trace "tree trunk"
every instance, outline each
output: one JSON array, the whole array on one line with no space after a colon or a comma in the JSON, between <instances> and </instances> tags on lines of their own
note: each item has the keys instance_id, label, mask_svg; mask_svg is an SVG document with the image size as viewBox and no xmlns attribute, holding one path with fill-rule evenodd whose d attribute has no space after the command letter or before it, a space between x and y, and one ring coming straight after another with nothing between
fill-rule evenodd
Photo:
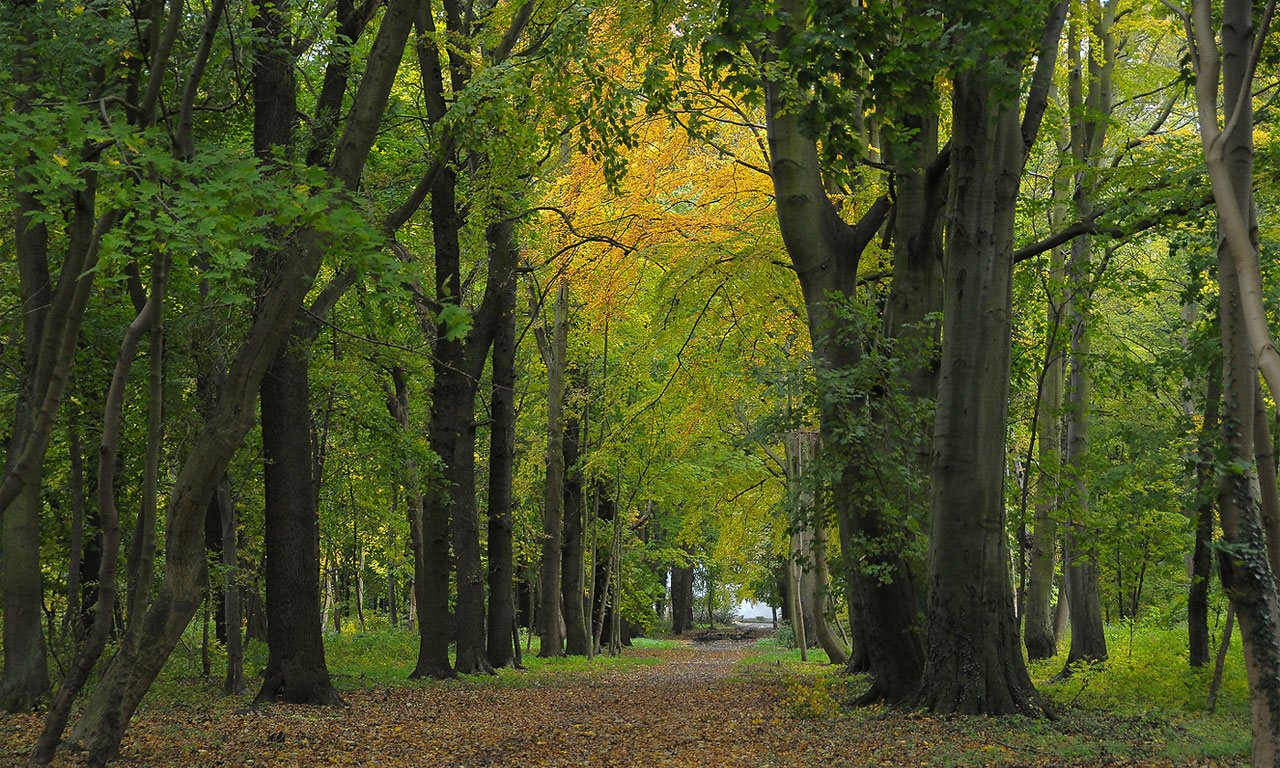
<instances>
[{"instance_id":1,"label":"tree trunk","mask_svg":"<svg viewBox=\"0 0 1280 768\"><path fill-rule=\"evenodd\" d=\"M889 206L887 199L878 200L854 227L844 223L826 193L816 144L802 128L800 116L785 103L780 83L766 83L766 122L777 213L784 242L800 280L806 306L815 361L823 371L835 372L851 368L861 357L860 343L835 333L838 314L829 303L837 296L856 296L859 258L876 233ZM869 640L865 645L874 685L866 700L881 698L894 702L903 701L915 690L923 660L915 584L907 564L899 554L880 548L863 558L854 541L882 541L890 525L876 505L857 502L866 497L864 461L857 454L864 446L842 444L843 426L850 403L843 402L840 391L819 391L821 430L825 449L838 468L832 490L844 561L852 565L845 573L851 620ZM779 9L792 21L806 18L804 4L788 0ZM796 30L782 23L776 35L780 47L785 49ZM874 576L858 563L865 563L877 572Z\"/></svg>"},{"instance_id":2,"label":"tree trunk","mask_svg":"<svg viewBox=\"0 0 1280 768\"><path fill-rule=\"evenodd\" d=\"M556 296L554 322L550 339L542 328L538 335L548 373L546 475L544 490L540 583L542 592L540 632L542 657L564 655L561 568L563 537L564 465L564 441L565 425L563 415L569 296L568 283L561 280Z\"/></svg>"},{"instance_id":3,"label":"tree trunk","mask_svg":"<svg viewBox=\"0 0 1280 768\"><path fill-rule=\"evenodd\" d=\"M164 327L158 315L150 330L147 438L142 496L136 522L129 566L130 589L127 598L128 627L125 642L136 643L141 627L141 617L148 603L153 582L157 531L157 508L158 486L163 437L165 377L164 368Z\"/></svg>"},{"instance_id":4,"label":"tree trunk","mask_svg":"<svg viewBox=\"0 0 1280 768\"><path fill-rule=\"evenodd\" d=\"M1064 300L1064 248L1053 248L1050 253L1047 305L1048 336L1044 370L1038 398L1036 415L1039 471L1024 616L1023 638L1029 661L1050 658L1057 653L1057 633L1054 626L1053 585L1060 527L1056 516L1061 502L1062 428L1061 414L1064 393L1065 341L1063 330ZM1056 228L1066 226L1070 179L1064 162L1054 176L1051 224ZM1070 143L1065 137L1059 144L1060 153L1066 153Z\"/></svg>"},{"instance_id":5,"label":"tree trunk","mask_svg":"<svg viewBox=\"0 0 1280 768\"><path fill-rule=\"evenodd\" d=\"M225 472L219 481L215 496L220 512L222 527L224 578L223 587L226 634L226 646L227 662L223 693L227 695L238 695L244 692L245 686L243 668L242 616L238 582L239 566L236 532L237 526L237 514L231 494L230 478Z\"/></svg>"},{"instance_id":6,"label":"tree trunk","mask_svg":"<svg viewBox=\"0 0 1280 768\"><path fill-rule=\"evenodd\" d=\"M1257 220L1253 196L1253 115L1248 97L1255 31L1253 3L1248 0L1228 0L1223 4L1221 61L1214 41L1210 2L1195 0L1193 29L1198 41L1197 100L1203 141L1219 219L1219 307L1224 369L1222 421L1226 463L1237 470L1220 473L1219 511L1225 545L1219 562L1221 583L1235 608L1240 627L1250 691L1254 766L1280 766L1280 646L1274 641L1280 629L1280 600L1274 575L1277 552L1268 550L1268 536L1263 522L1261 474L1256 467L1255 423L1259 354L1274 356L1274 348L1257 342L1268 335L1257 290L1259 281ZM1218 86L1219 60L1221 67L1227 131L1218 133ZM1277 388L1270 370L1262 369L1274 397Z\"/></svg>"},{"instance_id":7,"label":"tree trunk","mask_svg":"<svg viewBox=\"0 0 1280 768\"><path fill-rule=\"evenodd\" d=\"M1221 382L1220 367L1211 366L1209 371L1203 422L1199 435L1199 445L1195 472L1196 480L1195 538L1191 566L1191 582L1188 597L1189 658L1191 667L1207 666L1210 658L1210 644L1208 620L1209 607L1208 599L1212 570L1212 541L1214 533L1215 502L1213 488L1215 481L1214 455L1218 441Z\"/></svg>"},{"instance_id":8,"label":"tree trunk","mask_svg":"<svg viewBox=\"0 0 1280 768\"><path fill-rule=\"evenodd\" d=\"M6 446L5 484L18 483L12 503L0 504L0 606L4 613L3 632L4 665L0 680L0 712L30 712L49 695L46 646L41 626L42 583L40 563L40 522L42 507L43 453L23 468L19 457L32 441L37 441L37 414L45 386L41 374L41 355L45 348L46 334L57 334L62 318L53 318L53 327L46 330L52 296L48 255L48 230L33 214L44 212L33 191L26 188L35 182L26 167L31 157L18 157L11 190L16 207L14 225L23 320L22 363L11 435ZM30 112L33 92L27 90L39 81L39 64L25 46L36 44L41 33L33 24L38 14L17 4L19 39L14 40L13 78L21 93L14 107L17 112ZM59 283L71 281L64 271Z\"/></svg>"},{"instance_id":9,"label":"tree trunk","mask_svg":"<svg viewBox=\"0 0 1280 768\"><path fill-rule=\"evenodd\" d=\"M68 574L66 595L67 609L63 622L63 636L77 637L81 611L80 599L82 564L84 553L85 511L83 460L76 414L74 410L69 417L67 434L70 469L72 519L71 523L68 562Z\"/></svg>"},{"instance_id":10,"label":"tree trunk","mask_svg":"<svg viewBox=\"0 0 1280 768\"><path fill-rule=\"evenodd\" d=\"M693 565L671 568L671 610L673 634L680 635L692 628L693 620Z\"/></svg>"},{"instance_id":11,"label":"tree trunk","mask_svg":"<svg viewBox=\"0 0 1280 768\"><path fill-rule=\"evenodd\" d=\"M576 416L570 415L566 420L564 444L564 537L562 555L562 602L566 632L566 654L571 655L589 655L591 643L584 614L583 480L580 453L584 431L581 423Z\"/></svg>"},{"instance_id":12,"label":"tree trunk","mask_svg":"<svg viewBox=\"0 0 1280 768\"><path fill-rule=\"evenodd\" d=\"M820 524L815 528L812 546L813 558L815 566L814 590L811 598L816 619L817 638L832 664L846 664L848 660L848 652L846 647L832 630L830 621L833 617L829 599L830 577L827 554L828 536L826 525Z\"/></svg>"},{"instance_id":13,"label":"tree trunk","mask_svg":"<svg viewBox=\"0 0 1280 768\"><path fill-rule=\"evenodd\" d=\"M312 433L306 325L293 325L290 341L277 351L260 386L261 426L264 467L264 545L268 642L268 658L263 684L255 699L259 701L279 700L293 703L334 704L342 703L330 681L325 662L320 602L319 530L316 503L320 478L315 472L316 448ZM263 47L254 60L254 150L259 158L269 163L278 151L291 156L295 150L296 88L287 6L261 6L254 20L255 29L263 36Z\"/></svg>"},{"instance_id":14,"label":"tree trunk","mask_svg":"<svg viewBox=\"0 0 1280 768\"><path fill-rule=\"evenodd\" d=\"M125 333L104 404L101 446L97 471L99 512L102 528L104 556L100 566L97 602L93 626L77 649L71 668L60 685L32 754L31 763L45 766L51 762L62 737L74 702L104 650L108 640L117 602L116 567L119 555L121 534L113 477L115 471L122 428L122 411L128 376L143 332L158 327L161 321L169 261L158 256L153 267L152 292ZM122 666L130 664L139 654L141 632L132 628L114 661ZM90 753L90 764L101 765L114 754L115 747L108 749L95 744ZM118 707L119 693L107 700ZM132 617L132 622L141 623L141 617Z\"/></svg>"},{"instance_id":15,"label":"tree trunk","mask_svg":"<svg viewBox=\"0 0 1280 768\"><path fill-rule=\"evenodd\" d=\"M1065 675L1073 663L1102 661L1107 658L1096 553L1091 543L1088 521L1089 494L1086 473L1091 394L1091 351L1089 306L1092 296L1092 241L1087 234L1073 240L1068 271L1068 316L1071 329L1070 362L1066 407L1067 429L1066 460L1069 520L1065 532L1064 554L1071 595L1070 613L1072 634ZM1113 3L1104 10L1093 0L1090 16L1096 14L1092 29L1102 51L1088 56L1087 96L1081 54L1082 37L1077 19L1072 19L1068 49L1071 60L1069 99L1072 115L1071 141L1073 158L1082 170L1077 173L1075 185L1076 214L1087 217L1093 213L1091 171L1100 161L1112 99L1111 73L1115 58L1115 43L1109 27L1116 11Z\"/></svg>"},{"instance_id":16,"label":"tree trunk","mask_svg":"<svg viewBox=\"0 0 1280 768\"><path fill-rule=\"evenodd\" d=\"M502 287L492 351L491 435L488 498L488 589L489 593L487 659L494 668L518 666L518 639L510 632L515 623L512 500L512 485L515 448L515 412L514 389L516 381L516 275L510 274ZM509 221L489 226L489 247L516 251L513 223Z\"/></svg>"},{"instance_id":17,"label":"tree trunk","mask_svg":"<svg viewBox=\"0 0 1280 768\"><path fill-rule=\"evenodd\" d=\"M265 498L266 505L264 541L268 624L268 661L263 684L255 699L330 705L342 703L329 678L325 660L320 599L319 529L314 501L311 423L308 398L298 393L309 388L305 351L293 345L277 355L261 384Z\"/></svg>"},{"instance_id":18,"label":"tree trunk","mask_svg":"<svg viewBox=\"0 0 1280 768\"><path fill-rule=\"evenodd\" d=\"M1024 151L1017 104L999 100L997 83L1019 71L996 60L982 70L964 69L954 76L952 158L941 379L935 430L929 560L927 655L917 703L937 713L1038 715L1044 712L1022 658L1008 572L1004 487L1011 334L1010 324L1013 224Z\"/></svg>"},{"instance_id":19,"label":"tree trunk","mask_svg":"<svg viewBox=\"0 0 1280 768\"><path fill-rule=\"evenodd\" d=\"M493 674L486 655L486 644L484 591L486 578L482 565L475 486L475 435L474 412L477 389L472 380L464 380L463 397L458 415L466 421L461 423L451 470L446 472L446 477L454 491L452 524L453 544L456 561L456 669L458 673L477 674Z\"/></svg>"}]
</instances>

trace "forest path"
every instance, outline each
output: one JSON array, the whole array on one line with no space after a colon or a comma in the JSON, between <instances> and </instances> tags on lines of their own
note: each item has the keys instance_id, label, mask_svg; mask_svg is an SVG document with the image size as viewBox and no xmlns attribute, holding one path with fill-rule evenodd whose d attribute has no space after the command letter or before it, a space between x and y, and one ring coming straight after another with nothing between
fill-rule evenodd
<instances>
[{"instance_id":1,"label":"forest path","mask_svg":"<svg viewBox=\"0 0 1280 768\"><path fill-rule=\"evenodd\" d=\"M126 738L121 765L193 768L208 766L419 766L423 768L500 766L664 768L668 766L850 766L1213 765L1142 757L1144 746L1136 743L1126 757L1108 752L1114 741L1087 757L1078 753L1066 759L1040 751L1044 732L1010 735L1009 723L996 719L931 718L909 713L858 712L848 717L796 718L830 678L814 667L801 674L769 662L739 666L738 662L756 650L753 640L723 638L684 641L679 648L626 650L647 663L621 667L568 670L538 677L510 673L482 682L472 679L424 685L381 685L344 691L348 708L277 706L233 710L232 700L211 701L204 693L143 709ZM0 766L19 766L38 728L37 716L0 717ZM1074 738L1107 739L1105 732L1083 737L1083 729ZM69 755L62 754L58 766L76 765Z\"/></svg>"}]
</instances>

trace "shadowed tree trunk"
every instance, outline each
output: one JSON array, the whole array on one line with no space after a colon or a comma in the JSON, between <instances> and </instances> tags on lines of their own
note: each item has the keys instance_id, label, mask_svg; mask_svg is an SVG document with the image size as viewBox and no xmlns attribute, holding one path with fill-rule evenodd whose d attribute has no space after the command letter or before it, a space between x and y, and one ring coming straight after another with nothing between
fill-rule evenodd
<instances>
[{"instance_id":1,"label":"shadowed tree trunk","mask_svg":"<svg viewBox=\"0 0 1280 768\"><path fill-rule=\"evenodd\" d=\"M264 538L268 623L268 664L257 699L316 704L342 704L329 678L324 653L319 584L319 535L314 488L311 423L308 399L294 394L310 386L305 351L292 346L276 357L261 384L266 524Z\"/></svg>"},{"instance_id":2,"label":"shadowed tree trunk","mask_svg":"<svg viewBox=\"0 0 1280 768\"><path fill-rule=\"evenodd\" d=\"M671 575L671 592L672 620L673 632L679 635L692 628L693 620L693 579L694 569L692 565L672 568Z\"/></svg>"},{"instance_id":3,"label":"shadowed tree trunk","mask_svg":"<svg viewBox=\"0 0 1280 768\"><path fill-rule=\"evenodd\" d=\"M501 287L492 352L491 434L488 497L488 620L487 659L494 668L518 666L516 639L513 635L515 612L513 581L514 572L512 530L512 479L515 449L515 408L514 395L517 347L515 314L517 286L514 272L510 272ZM516 248L513 223L509 221L489 226L489 248L507 249L511 254L505 258L514 264Z\"/></svg>"},{"instance_id":4,"label":"shadowed tree trunk","mask_svg":"<svg viewBox=\"0 0 1280 768\"><path fill-rule=\"evenodd\" d=\"M1189 660L1192 667L1206 666L1210 659L1210 642L1208 622L1208 596L1212 570L1212 542L1214 531L1215 494L1214 489L1215 478L1214 455L1219 429L1218 419L1221 397L1221 365L1212 365L1209 370L1203 424L1200 433L1195 475L1198 501L1194 514L1196 524L1195 541L1192 557L1191 582L1188 599Z\"/></svg>"},{"instance_id":5,"label":"shadowed tree trunk","mask_svg":"<svg viewBox=\"0 0 1280 768\"><path fill-rule=\"evenodd\" d=\"M238 582L239 566L236 532L237 526L237 514L231 492L229 475L223 473L214 496L220 511L222 525L224 578L223 587L226 636L225 640L227 660L223 691L227 695L238 695L244 692L242 616Z\"/></svg>"},{"instance_id":6,"label":"shadowed tree trunk","mask_svg":"<svg viewBox=\"0 0 1280 768\"><path fill-rule=\"evenodd\" d=\"M318 510L323 445L318 445L312 427L308 350L322 319L342 292L354 282L356 272L347 269L331 282L313 307L313 313L295 323L291 340L273 361L261 389L265 493L265 565L269 643L267 669L257 700L280 700L294 703L335 704L342 703L329 679L323 648L323 624L320 614L320 580ZM291 37L288 26L287 2L256 15L255 26L264 36L265 48L255 60L255 151L265 162L282 149L290 158L299 152L295 129L297 94ZM307 164L321 167L331 160L339 115L350 72L350 47L339 45L328 65L312 121ZM362 33L370 16L368 8L358 9L348 0L337 4L338 37L353 44Z\"/></svg>"},{"instance_id":7,"label":"shadowed tree trunk","mask_svg":"<svg viewBox=\"0 0 1280 768\"><path fill-rule=\"evenodd\" d=\"M26 167L34 157L18 155L12 181L14 236L23 322L21 369L12 427L6 443L5 485L17 483L13 501L0 505L0 608L4 608L3 639L4 661L0 684L0 712L33 711L49 694L46 649L41 626L42 584L39 555L43 451L23 468L19 458L30 442L37 439L36 417L45 384L41 380L41 360L46 334L57 335L59 318L46 330L53 290L50 275L47 227L34 215L44 212L33 191L25 189L35 181ZM25 49L40 42L35 1L13 3L18 22L12 69L17 97L13 108L18 114L30 112L40 72L35 56ZM60 283L70 282L65 270Z\"/></svg>"},{"instance_id":8,"label":"shadowed tree trunk","mask_svg":"<svg viewBox=\"0 0 1280 768\"><path fill-rule=\"evenodd\" d=\"M1019 102L1004 84L1018 81L1024 65L1016 54L1002 53L981 68L967 67L955 73L952 101L953 125L941 375L933 445L932 503L930 524L927 656L916 704L940 713L1041 715L1044 710L1023 662L1010 580L1004 492L1011 338L1010 311L1015 204L1025 159L1039 129L1067 8L1066 0L1053 7L1042 37L1025 120L1020 120Z\"/></svg>"},{"instance_id":9,"label":"shadowed tree trunk","mask_svg":"<svg viewBox=\"0 0 1280 768\"><path fill-rule=\"evenodd\" d=\"M293 703L336 704L342 703L330 681L325 661L320 611L319 576L319 540L313 456L307 349L296 337L278 352L267 370L260 387L265 512L264 543L266 602L268 617L268 659L263 684L256 697L257 701L279 700ZM254 61L254 152L265 162L271 162L276 152L292 153L295 144L296 84L287 4L261 5L253 21L262 41Z\"/></svg>"},{"instance_id":10,"label":"shadowed tree trunk","mask_svg":"<svg viewBox=\"0 0 1280 768\"><path fill-rule=\"evenodd\" d=\"M783 84L765 82L766 120L771 168L780 230L803 291L816 366L823 372L837 373L851 368L861 357L860 341L840 332L833 300L856 296L858 264L862 253L875 236L890 206L884 197L871 206L855 226L843 221L827 194L815 141L805 133L796 106L786 104ZM855 541L881 542L890 527L877 505L864 503L866 462L857 453L867 447L843 444L840 438L847 410L858 406L843 399L838 388L827 389L819 376L820 422L824 448L834 463L832 490L844 561L852 565L845 572L851 624L858 627L874 684L868 700L882 698L899 702L914 692L924 658L918 630L919 613L914 582L907 564L899 554L879 547L865 557L853 547ZM797 30L789 25L808 16L803 3L786 0L779 5L780 24L774 38L779 49L786 49Z\"/></svg>"},{"instance_id":11,"label":"shadowed tree trunk","mask_svg":"<svg viewBox=\"0 0 1280 768\"><path fill-rule=\"evenodd\" d=\"M542 598L539 611L541 644L540 657L564 655L564 618L562 608L561 564L563 540L563 514L565 466L564 444L565 424L563 415L568 318L569 291L568 284L562 280L559 284L555 300L554 319L549 337L544 328L535 329L548 373L546 471L542 517L540 583Z\"/></svg>"},{"instance_id":12,"label":"shadowed tree trunk","mask_svg":"<svg viewBox=\"0 0 1280 768\"><path fill-rule=\"evenodd\" d=\"M571 655L589 655L591 642L584 613L584 573L583 520L584 506L581 446L584 433L583 425L575 415L569 415L566 421L564 444L564 538L562 554L562 601L566 631L566 654Z\"/></svg>"}]
</instances>

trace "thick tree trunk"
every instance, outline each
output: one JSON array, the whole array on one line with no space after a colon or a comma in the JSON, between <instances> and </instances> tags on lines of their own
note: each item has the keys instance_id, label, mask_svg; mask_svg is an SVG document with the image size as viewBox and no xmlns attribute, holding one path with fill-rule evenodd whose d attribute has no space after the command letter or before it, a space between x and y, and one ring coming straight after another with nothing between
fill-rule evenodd
<instances>
[{"instance_id":1,"label":"thick tree trunk","mask_svg":"<svg viewBox=\"0 0 1280 768\"><path fill-rule=\"evenodd\" d=\"M997 99L997 82L1017 71L991 65L983 70L965 69L954 78L952 157L941 380L935 430L929 565L927 657L917 703L939 713L1040 715L1044 710L1024 665L1015 618L1005 528L1004 478L1011 335L1010 318L1014 211L1024 154L1017 104Z\"/></svg>"},{"instance_id":2,"label":"thick tree trunk","mask_svg":"<svg viewBox=\"0 0 1280 768\"><path fill-rule=\"evenodd\" d=\"M561 562L563 541L564 463L564 439L565 425L563 415L569 295L567 282L561 281L556 295L554 321L549 339L543 329L537 331L548 373L546 471L543 502L540 578L542 597L540 608L540 625L541 647L539 655L543 657L564 655L564 620L562 606Z\"/></svg>"},{"instance_id":3,"label":"thick tree trunk","mask_svg":"<svg viewBox=\"0 0 1280 768\"><path fill-rule=\"evenodd\" d=\"M825 371L836 372L854 365L862 355L858 341L836 335L837 315L830 303L835 296L856 296L859 257L879 228L888 207L887 198L876 202L854 227L844 223L826 193L816 146L802 128L800 117L785 102L780 84L765 84L768 141L778 217L783 239L799 278L804 295L816 364ZM872 552L857 551L854 541L882 542L889 531L889 523L875 503L866 503L865 461L857 454L867 446L841 444L846 408L858 407L843 401L838 391L820 391L821 432L827 454L837 466L832 490L844 561L852 565L846 572L851 624L859 627L874 683L867 700L883 698L893 702L905 700L915 689L923 661L916 590L908 565L893 547L874 547ZM804 4L788 1L780 9L793 21L805 18ZM779 46L785 48L796 30L782 23L777 34Z\"/></svg>"},{"instance_id":4,"label":"thick tree trunk","mask_svg":"<svg viewBox=\"0 0 1280 768\"><path fill-rule=\"evenodd\" d=\"M50 280L47 227L34 216L44 210L28 186L35 182L26 167L31 157L18 157L11 190L16 207L13 218L23 320L22 366L12 427L6 446L5 484L18 483L12 504L0 504L0 607L4 612L3 635L4 662L0 683L0 712L33 711L49 694L46 647L41 627L42 583L40 565L40 521L42 506L43 454L22 468L19 457L36 438L36 414L43 391L40 372L45 333L57 334L58 317L50 331L45 328L53 293ZM36 44L41 33L32 23L38 15L26 7L33 3L15 3L19 34L15 42L12 73L18 96L14 110L29 113L34 90L27 90L40 79L37 59L25 49ZM65 273L60 282L70 282Z\"/></svg>"},{"instance_id":5,"label":"thick tree trunk","mask_svg":"<svg viewBox=\"0 0 1280 768\"><path fill-rule=\"evenodd\" d=\"M503 286L498 308L492 354L491 434L488 497L488 587L489 591L487 657L493 668L518 666L516 639L511 630L515 623L512 500L512 484L515 449L515 395L517 346L515 313L517 287L514 274L509 274ZM489 247L515 251L514 223L505 222L489 227Z\"/></svg>"},{"instance_id":6,"label":"thick tree trunk","mask_svg":"<svg viewBox=\"0 0 1280 768\"><path fill-rule=\"evenodd\" d=\"M3 636L4 656L3 675L0 679L0 710L7 712L29 712L35 710L49 695L46 647L43 633L41 612L43 588L40 565L41 472L34 471L24 479L23 488L16 501L0 520L0 603L4 608Z\"/></svg>"},{"instance_id":7,"label":"thick tree trunk","mask_svg":"<svg viewBox=\"0 0 1280 768\"><path fill-rule=\"evenodd\" d=\"M566 654L571 655L590 655L591 643L584 610L583 482L581 448L584 431L578 417L570 415L566 420L564 443L564 537L562 553L562 602L566 632Z\"/></svg>"},{"instance_id":8,"label":"thick tree trunk","mask_svg":"<svg viewBox=\"0 0 1280 768\"><path fill-rule=\"evenodd\" d=\"M679 635L692 628L693 620L693 565L672 568L671 575L671 597L673 633Z\"/></svg>"},{"instance_id":9,"label":"thick tree trunk","mask_svg":"<svg viewBox=\"0 0 1280 768\"><path fill-rule=\"evenodd\" d=\"M309 398L298 394L309 387L305 350L293 345L277 354L261 384L265 501L266 505L264 541L268 624L268 661L263 683L256 700L316 704L342 704L329 678L325 661L320 600L319 532L314 489L311 425Z\"/></svg>"},{"instance_id":10,"label":"thick tree trunk","mask_svg":"<svg viewBox=\"0 0 1280 768\"><path fill-rule=\"evenodd\" d=\"M335 704L342 703L330 681L325 663L320 608L319 539L314 470L309 388L309 363L305 344L292 340L275 353L260 386L265 512L264 545L268 642L267 667L257 701L278 700L294 703ZM262 48L254 59L254 153L265 162L271 162L276 152L292 153L295 143L296 87L288 9L282 5L261 5L253 26L262 36Z\"/></svg>"},{"instance_id":11,"label":"thick tree trunk","mask_svg":"<svg viewBox=\"0 0 1280 768\"><path fill-rule=\"evenodd\" d=\"M493 674L486 655L485 610L484 594L485 573L482 567L478 516L475 491L475 437L474 414L476 386L466 381L460 415L466 420L460 427L452 471L445 474L450 486L455 489L452 524L453 544L456 561L456 669L459 673L476 674Z\"/></svg>"},{"instance_id":12,"label":"thick tree trunk","mask_svg":"<svg viewBox=\"0 0 1280 768\"><path fill-rule=\"evenodd\" d=\"M1253 109L1248 97L1254 41L1254 4L1248 0L1227 0L1223 6L1221 71L1228 132L1218 133L1218 85L1219 61L1208 0L1195 0L1193 22L1198 44L1197 101L1208 167L1218 210L1219 236L1218 262L1220 330L1223 349L1223 436L1227 463L1241 470L1220 473L1219 510L1225 545L1219 563L1222 586L1234 605L1240 626L1250 691L1253 766L1280 766L1280 645L1275 641L1280 628L1280 598L1275 579L1275 561L1280 552L1270 550L1263 514L1263 498L1277 489L1259 487L1264 480L1274 481L1274 473L1258 471L1255 457L1266 452L1256 445L1257 377L1263 355L1272 358L1262 369L1274 397L1277 387L1274 378L1274 357L1258 292L1258 229L1253 194Z\"/></svg>"},{"instance_id":13,"label":"thick tree trunk","mask_svg":"<svg viewBox=\"0 0 1280 768\"><path fill-rule=\"evenodd\" d=\"M462 338L444 322L435 323L432 399L428 441L444 464L442 482L430 484L424 503L423 537L428 561L424 571L419 612L422 642L415 676L448 676L453 674L448 662L448 547L451 540L456 561L456 672L493 673L485 654L485 574L481 559L478 512L475 499L474 414L477 385L497 327L499 298L514 268L512 248L491 249L485 293L471 330ZM459 305L462 299L460 233L465 219L458 204L456 171L444 166L431 184L431 210L436 268L436 300L441 306Z\"/></svg>"}]
</instances>

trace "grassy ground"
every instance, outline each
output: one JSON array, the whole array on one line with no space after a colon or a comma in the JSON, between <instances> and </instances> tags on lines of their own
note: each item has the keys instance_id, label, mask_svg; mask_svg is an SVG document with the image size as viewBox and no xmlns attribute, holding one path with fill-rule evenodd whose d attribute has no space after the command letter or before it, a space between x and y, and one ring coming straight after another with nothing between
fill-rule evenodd
<instances>
[{"instance_id":1,"label":"grassy ground","mask_svg":"<svg viewBox=\"0 0 1280 768\"><path fill-rule=\"evenodd\" d=\"M801 664L798 651L766 639L739 662L739 673L746 679L771 679L786 691L782 702L791 716L817 723L845 723L847 727L909 733L936 746L918 764L939 766L1048 764L1053 765L1246 765L1250 744L1247 686L1237 642L1230 651L1216 713L1210 714L1206 708L1211 669L1190 670L1186 660L1185 627L1161 628L1117 626L1108 628L1109 662L1103 666L1075 670L1068 679L1055 679L1064 667L1066 643L1058 657L1031 665L1032 678L1057 715L1052 721L1021 718L934 718L919 714L886 711L882 708L850 709L843 704L863 691L866 682L812 662L815 657L825 661L825 654L810 652L811 664Z\"/></svg>"}]
</instances>

